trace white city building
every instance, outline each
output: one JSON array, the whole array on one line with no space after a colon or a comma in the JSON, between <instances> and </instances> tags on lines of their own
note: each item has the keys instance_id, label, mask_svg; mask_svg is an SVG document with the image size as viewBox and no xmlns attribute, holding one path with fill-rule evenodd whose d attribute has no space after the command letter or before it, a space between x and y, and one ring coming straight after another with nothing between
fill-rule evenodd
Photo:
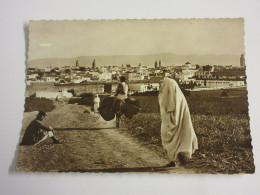
<instances>
[{"instance_id":1,"label":"white city building","mask_svg":"<svg viewBox=\"0 0 260 195\"><path fill-rule=\"evenodd\" d=\"M103 73L99 75L99 80L101 81L105 81L112 80L112 73L108 72L103 72Z\"/></svg>"},{"instance_id":2,"label":"white city building","mask_svg":"<svg viewBox=\"0 0 260 195\"><path fill-rule=\"evenodd\" d=\"M228 88L237 87L241 87L245 86L245 82L240 80L239 81L225 80L196 80L196 82L200 87L215 88L217 89L222 88Z\"/></svg>"}]
</instances>

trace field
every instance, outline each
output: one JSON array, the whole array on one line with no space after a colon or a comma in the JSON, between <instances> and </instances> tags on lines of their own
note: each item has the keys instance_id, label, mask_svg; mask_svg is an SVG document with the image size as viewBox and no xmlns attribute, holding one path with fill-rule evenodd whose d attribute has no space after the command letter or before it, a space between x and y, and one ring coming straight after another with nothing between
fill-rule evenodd
<instances>
[{"instance_id":1,"label":"field","mask_svg":"<svg viewBox=\"0 0 260 195\"><path fill-rule=\"evenodd\" d=\"M140 96L134 97L139 100L142 106L141 113L135 116L132 120L122 117L121 124L123 128L115 129L115 121L107 122L97 115L91 114L93 103L93 98L91 97L65 99L58 102L46 99L30 98L26 99L24 119L21 135L23 135L25 128L36 115L38 110L42 110L48 112L46 120L50 124L56 129L57 136L66 142L60 145L51 145L51 139L39 147L27 147L21 146L19 152L19 157L17 163L17 170L28 171L72 171L91 172L146 171L150 172L157 171L164 171L170 173L226 173L230 174L237 173L254 173L255 169L253 161L248 111L247 94L246 89L235 89L227 91L228 97L220 97L222 91L203 91L191 92L187 99L191 114L193 124L199 143L199 148L195 153L192 160L183 169L163 170L156 167L161 167L168 162L161 145L160 128L161 121L159 111L158 96ZM105 96L101 96L101 101L104 97Z\"/></svg>"},{"instance_id":2,"label":"field","mask_svg":"<svg viewBox=\"0 0 260 195\"><path fill-rule=\"evenodd\" d=\"M194 114L199 113L208 115L212 114L216 115L216 114L220 115L227 114L248 114L247 91L244 89L227 89L228 97L221 97L222 90L202 91L192 91L190 95L186 97L189 107L191 113ZM158 98L157 96L135 96L142 104L142 113L159 113L159 109Z\"/></svg>"},{"instance_id":3,"label":"field","mask_svg":"<svg viewBox=\"0 0 260 195\"><path fill-rule=\"evenodd\" d=\"M194 155L194 159L207 167L208 167L208 172L227 173L253 173L255 169L253 159L248 112L247 93L246 89L228 90L228 97L220 97L221 91L208 91L192 92L190 96L187 99L191 114L193 125L198 138L199 148ZM154 144L161 145L160 130L160 125L161 121L159 111L158 99L156 96L144 97L138 96L137 99L141 102L142 108L142 112L131 120L124 118L124 126L141 140Z\"/></svg>"}]
</instances>

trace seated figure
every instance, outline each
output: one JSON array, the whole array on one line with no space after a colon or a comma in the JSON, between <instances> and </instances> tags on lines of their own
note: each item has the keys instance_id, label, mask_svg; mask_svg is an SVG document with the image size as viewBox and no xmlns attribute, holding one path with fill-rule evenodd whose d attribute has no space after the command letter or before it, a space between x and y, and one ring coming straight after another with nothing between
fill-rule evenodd
<instances>
[{"instance_id":1,"label":"seated figure","mask_svg":"<svg viewBox=\"0 0 260 195\"><path fill-rule=\"evenodd\" d=\"M47 113L40 111L37 116L28 126L25 131L25 133L22 140L21 145L37 145L49 137L53 140L53 143L61 143L54 135L53 127L44 125L42 121L43 121Z\"/></svg>"}]
</instances>

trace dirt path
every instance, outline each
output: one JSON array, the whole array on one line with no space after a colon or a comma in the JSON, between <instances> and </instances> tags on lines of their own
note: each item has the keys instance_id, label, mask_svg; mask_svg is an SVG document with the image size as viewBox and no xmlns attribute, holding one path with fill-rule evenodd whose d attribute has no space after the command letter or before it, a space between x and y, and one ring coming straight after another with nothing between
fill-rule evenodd
<instances>
[{"instance_id":1,"label":"dirt path","mask_svg":"<svg viewBox=\"0 0 260 195\"><path fill-rule=\"evenodd\" d=\"M115 121L105 121L98 115L89 112L89 108L84 106L76 105L58 104L55 110L48 114L47 122L56 128L56 135L65 142L64 143L54 145L50 139L36 147L30 146L20 146L19 156L17 163L17 170L22 171L50 171L67 172L71 171L90 172L152 172L175 173L195 173L194 169L182 167L168 168L162 168L168 162L161 147L146 143L141 142L124 130L115 128ZM24 114L23 130L35 116L36 112Z\"/></svg>"}]
</instances>

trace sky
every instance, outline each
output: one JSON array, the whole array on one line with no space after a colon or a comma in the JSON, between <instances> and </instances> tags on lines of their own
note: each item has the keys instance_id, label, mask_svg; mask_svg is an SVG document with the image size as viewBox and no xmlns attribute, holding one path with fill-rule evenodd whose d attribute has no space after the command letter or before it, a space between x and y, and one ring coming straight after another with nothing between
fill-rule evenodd
<instances>
[{"instance_id":1,"label":"sky","mask_svg":"<svg viewBox=\"0 0 260 195\"><path fill-rule=\"evenodd\" d=\"M103 55L107 56L114 55L140 55L166 53L172 53L180 55L228 54L239 55L244 52L244 20L240 18L238 19L187 19L165 20L92 20L50 21L30 21L29 28L29 60L49 58L73 58L81 56L98 56Z\"/></svg>"}]
</instances>

